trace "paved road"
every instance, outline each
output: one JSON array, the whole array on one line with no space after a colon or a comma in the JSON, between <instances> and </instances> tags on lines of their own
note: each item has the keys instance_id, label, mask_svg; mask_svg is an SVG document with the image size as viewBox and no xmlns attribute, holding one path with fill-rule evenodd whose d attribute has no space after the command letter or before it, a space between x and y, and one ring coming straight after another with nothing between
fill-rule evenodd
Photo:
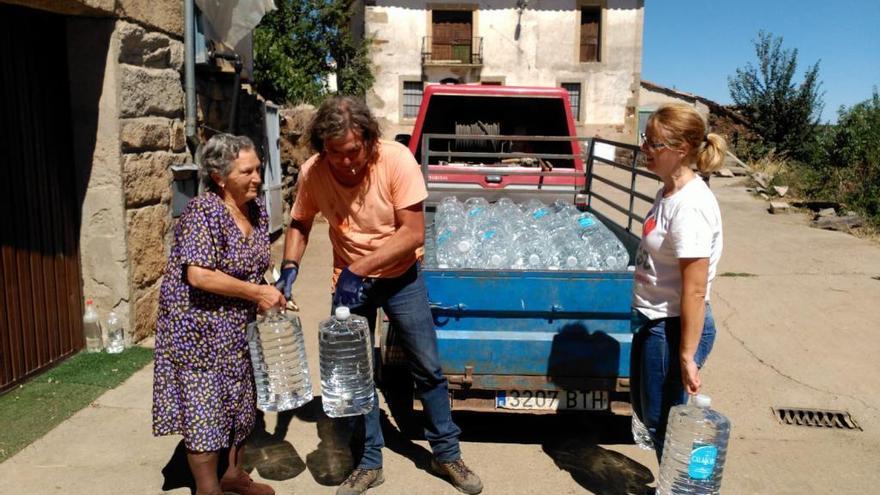
<instances>
[{"instance_id":1,"label":"paved road","mask_svg":"<svg viewBox=\"0 0 880 495\"><path fill-rule=\"evenodd\" d=\"M791 494L874 493L880 486L880 389L875 385L880 374L880 323L876 307L880 296L880 246L839 233L810 229L803 215L767 215L764 202L752 198L735 178L711 180L724 214L726 246L718 277L713 289L713 303L720 333L704 374L705 390L734 423L723 494ZM611 494L648 493L658 470L652 454L635 448L628 437L628 418L461 414L455 418L464 431L462 447L466 461L483 477L487 494L582 493ZM0 493L45 494L160 494L162 481L159 471L174 449L176 438L152 439L149 420L151 371L147 368L0 466ZM333 493L332 482L348 469L344 437L312 406L282 421L281 440L251 451L261 476L287 479L272 482L279 494ZM385 484L372 492L378 494L457 494L450 485L426 472L429 453L425 441L402 438L386 414ZM328 298L330 258L325 225L317 223L295 291L312 356L316 356L316 323L330 311ZM819 430L779 424L771 413L771 406L844 410L851 413L863 431ZM268 414L269 431L276 431L277 417Z\"/></svg>"}]
</instances>

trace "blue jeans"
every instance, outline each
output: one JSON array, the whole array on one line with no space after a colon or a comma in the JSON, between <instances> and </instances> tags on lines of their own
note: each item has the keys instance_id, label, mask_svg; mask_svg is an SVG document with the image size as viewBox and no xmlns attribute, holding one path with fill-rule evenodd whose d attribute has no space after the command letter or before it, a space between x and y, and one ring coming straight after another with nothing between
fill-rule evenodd
<instances>
[{"instance_id":1,"label":"blue jeans","mask_svg":"<svg viewBox=\"0 0 880 495\"><path fill-rule=\"evenodd\" d=\"M688 398L682 382L679 355L681 331L681 317L673 317L650 320L634 309L633 314L633 325L636 330L631 348L630 375L631 400L634 413L639 417L651 435L658 460L662 454L669 411L673 406L686 403ZM716 330L710 304L706 303L702 335L695 356L697 366L702 367L714 344Z\"/></svg>"},{"instance_id":2,"label":"blue jeans","mask_svg":"<svg viewBox=\"0 0 880 495\"><path fill-rule=\"evenodd\" d=\"M415 383L417 394L422 403L427 421L425 437L438 461L445 462L457 460L461 457L458 438L461 432L458 426L452 421L447 382L441 371L435 331L424 282L416 263L407 272L397 278L369 279L365 280L363 304L355 308L350 308L352 312L367 318L371 329L375 327L377 310L380 306L393 323L398 338L403 348ZM374 469L382 467L382 448L385 443L381 429L378 396L374 394L374 408L366 415L353 418L358 428L363 423L364 441L363 454L357 467L364 469Z\"/></svg>"}]
</instances>

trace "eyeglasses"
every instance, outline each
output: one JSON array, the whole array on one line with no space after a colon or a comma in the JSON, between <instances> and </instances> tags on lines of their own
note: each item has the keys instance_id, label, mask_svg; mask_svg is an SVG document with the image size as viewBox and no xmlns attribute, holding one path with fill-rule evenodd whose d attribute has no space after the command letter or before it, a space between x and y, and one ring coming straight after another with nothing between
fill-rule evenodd
<instances>
[{"instance_id":1,"label":"eyeglasses","mask_svg":"<svg viewBox=\"0 0 880 495\"><path fill-rule=\"evenodd\" d=\"M646 133L640 133L641 142L640 147L644 149L645 148L655 151L661 149L665 147L670 147L666 143L660 142L652 142L648 140Z\"/></svg>"}]
</instances>

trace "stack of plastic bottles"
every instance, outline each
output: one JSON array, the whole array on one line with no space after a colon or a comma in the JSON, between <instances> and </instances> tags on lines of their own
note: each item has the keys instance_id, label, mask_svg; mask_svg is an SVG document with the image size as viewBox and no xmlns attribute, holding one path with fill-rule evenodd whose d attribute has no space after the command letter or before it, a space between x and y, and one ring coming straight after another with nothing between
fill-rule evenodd
<instances>
[{"instance_id":1,"label":"stack of plastic bottles","mask_svg":"<svg viewBox=\"0 0 880 495\"><path fill-rule=\"evenodd\" d=\"M433 228L426 241L425 266L446 269L453 268L547 270L592 270L603 271L626 270L629 260L628 252L621 242L600 220L590 213L580 211L574 204L558 201L549 206L534 198L520 205L505 197L492 204L482 197L469 198L463 204L455 197L446 197L439 204L435 213Z\"/></svg>"}]
</instances>

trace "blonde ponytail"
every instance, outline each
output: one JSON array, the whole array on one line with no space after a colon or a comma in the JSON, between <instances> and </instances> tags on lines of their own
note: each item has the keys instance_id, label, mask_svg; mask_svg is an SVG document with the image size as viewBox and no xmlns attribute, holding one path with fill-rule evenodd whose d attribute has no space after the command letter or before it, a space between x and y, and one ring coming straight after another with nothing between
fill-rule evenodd
<instances>
[{"instance_id":1,"label":"blonde ponytail","mask_svg":"<svg viewBox=\"0 0 880 495\"><path fill-rule=\"evenodd\" d=\"M706 176L719 169L723 165L727 149L727 144L725 139L720 135L713 133L709 133L701 144L696 156L696 166L701 175Z\"/></svg>"}]
</instances>

